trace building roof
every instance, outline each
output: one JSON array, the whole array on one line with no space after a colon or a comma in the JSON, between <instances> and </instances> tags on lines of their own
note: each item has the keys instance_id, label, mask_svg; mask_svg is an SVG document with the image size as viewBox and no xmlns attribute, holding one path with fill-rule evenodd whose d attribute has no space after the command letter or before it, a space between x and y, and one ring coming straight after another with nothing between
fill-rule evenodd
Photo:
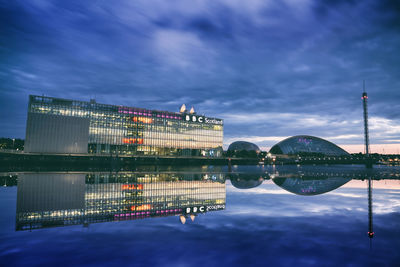
<instances>
[{"instance_id":1,"label":"building roof","mask_svg":"<svg viewBox=\"0 0 400 267\"><path fill-rule=\"evenodd\" d=\"M245 141L238 141L231 143L228 148L228 150L235 150L239 151L243 150L250 151L260 151L260 148L255 144Z\"/></svg>"},{"instance_id":2,"label":"building roof","mask_svg":"<svg viewBox=\"0 0 400 267\"><path fill-rule=\"evenodd\" d=\"M349 155L349 153L344 150L336 145L324 139L312 136L302 135L290 137L278 143L271 148L269 152L273 154L321 154L331 156L336 156Z\"/></svg>"}]
</instances>

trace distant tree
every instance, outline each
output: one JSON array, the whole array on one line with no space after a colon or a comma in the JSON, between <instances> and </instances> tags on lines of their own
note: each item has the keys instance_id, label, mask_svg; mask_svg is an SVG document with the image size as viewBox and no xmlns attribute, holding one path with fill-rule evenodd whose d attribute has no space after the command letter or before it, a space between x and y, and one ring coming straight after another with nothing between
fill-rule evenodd
<instances>
[{"instance_id":1,"label":"distant tree","mask_svg":"<svg viewBox=\"0 0 400 267\"><path fill-rule=\"evenodd\" d=\"M22 139L3 138L0 138L0 149L6 149L23 150L24 148L24 140Z\"/></svg>"}]
</instances>

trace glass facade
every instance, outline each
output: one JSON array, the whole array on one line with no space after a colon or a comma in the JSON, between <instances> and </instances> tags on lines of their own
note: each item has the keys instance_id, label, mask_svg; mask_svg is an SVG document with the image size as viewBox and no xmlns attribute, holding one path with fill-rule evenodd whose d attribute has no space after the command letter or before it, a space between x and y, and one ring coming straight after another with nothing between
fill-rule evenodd
<instances>
[{"instance_id":1,"label":"glass facade","mask_svg":"<svg viewBox=\"0 0 400 267\"><path fill-rule=\"evenodd\" d=\"M89 118L89 124L88 153L98 154L105 153L132 155L165 155L198 156L222 156L223 131L223 119L210 118L195 114L161 111L96 103L95 101L88 102L69 100L40 96L30 96L29 101L28 114L43 114Z\"/></svg>"},{"instance_id":2,"label":"glass facade","mask_svg":"<svg viewBox=\"0 0 400 267\"><path fill-rule=\"evenodd\" d=\"M295 136L286 139L273 146L269 152L273 154L277 154L296 155L294 154L303 155L323 155L336 156L349 155L346 151L334 144L326 140L319 138L311 136Z\"/></svg>"},{"instance_id":3,"label":"glass facade","mask_svg":"<svg viewBox=\"0 0 400 267\"><path fill-rule=\"evenodd\" d=\"M225 179L223 174L187 174L165 173L138 173L127 172L118 174L102 173L84 173L80 174L56 173L23 174L18 179L16 230L23 230L50 227L111 221L130 220L157 217L181 215L186 216L225 209L226 195Z\"/></svg>"}]
</instances>

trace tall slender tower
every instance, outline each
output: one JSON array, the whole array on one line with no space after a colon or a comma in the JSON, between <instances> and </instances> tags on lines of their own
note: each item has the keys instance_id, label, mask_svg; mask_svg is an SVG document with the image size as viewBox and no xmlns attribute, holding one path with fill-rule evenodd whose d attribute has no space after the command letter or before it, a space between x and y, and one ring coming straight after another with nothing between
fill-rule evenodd
<instances>
[{"instance_id":1,"label":"tall slender tower","mask_svg":"<svg viewBox=\"0 0 400 267\"><path fill-rule=\"evenodd\" d=\"M368 120L368 110L367 103L368 97L366 92L365 91L365 80L363 83L363 90L362 99L363 103L364 119L364 126L365 144L365 153L368 158L369 156L369 151L370 153L369 144L369 139Z\"/></svg>"}]
</instances>

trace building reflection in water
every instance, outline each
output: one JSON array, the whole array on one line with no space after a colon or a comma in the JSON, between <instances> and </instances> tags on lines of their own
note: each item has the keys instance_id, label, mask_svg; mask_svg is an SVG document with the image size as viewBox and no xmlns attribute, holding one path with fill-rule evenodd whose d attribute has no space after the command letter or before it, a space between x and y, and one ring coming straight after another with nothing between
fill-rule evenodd
<instances>
[{"instance_id":1,"label":"building reflection in water","mask_svg":"<svg viewBox=\"0 0 400 267\"><path fill-rule=\"evenodd\" d=\"M87 225L91 223L111 221L132 220L152 217L179 216L182 223L186 223L186 218L193 220L198 214L225 209L226 191L224 175L220 173L216 174L208 174L190 173L186 174L168 173L128 173L30 173L20 174L18 178L17 199L16 230L23 230L80 224Z\"/></svg>"},{"instance_id":2,"label":"building reflection in water","mask_svg":"<svg viewBox=\"0 0 400 267\"><path fill-rule=\"evenodd\" d=\"M274 175L273 182L277 185L285 190L298 195L317 195L321 194L337 189L351 180L351 178L338 177L326 175L308 176L292 173L294 174L278 175L280 174Z\"/></svg>"},{"instance_id":3,"label":"building reflection in water","mask_svg":"<svg viewBox=\"0 0 400 267\"><path fill-rule=\"evenodd\" d=\"M198 214L225 209L226 201L225 179L230 179L232 186L241 189L251 189L259 186L266 180L270 179L278 186L294 194L308 196L323 194L336 189L353 180L368 180L369 237L373 237L372 212L372 189L371 180L392 179L400 179L399 172L374 170L364 171L344 170L340 173L327 169L321 169L298 171L289 169L284 172L273 171L269 173L238 173L232 172L224 173L220 172L210 173L191 173L167 171L161 172L134 172L104 173L99 172L89 173L24 173L17 176L4 176L4 185L15 185L18 180L17 200L16 230L22 230L81 224L86 225L98 222L130 220L154 217L178 216L181 223L194 219Z\"/></svg>"},{"instance_id":4,"label":"building reflection in water","mask_svg":"<svg viewBox=\"0 0 400 267\"><path fill-rule=\"evenodd\" d=\"M257 187L261 185L264 181L265 180L269 179L269 178L268 174L262 173L230 173L229 176L228 176L231 182L232 186L239 189L248 189Z\"/></svg>"}]
</instances>

